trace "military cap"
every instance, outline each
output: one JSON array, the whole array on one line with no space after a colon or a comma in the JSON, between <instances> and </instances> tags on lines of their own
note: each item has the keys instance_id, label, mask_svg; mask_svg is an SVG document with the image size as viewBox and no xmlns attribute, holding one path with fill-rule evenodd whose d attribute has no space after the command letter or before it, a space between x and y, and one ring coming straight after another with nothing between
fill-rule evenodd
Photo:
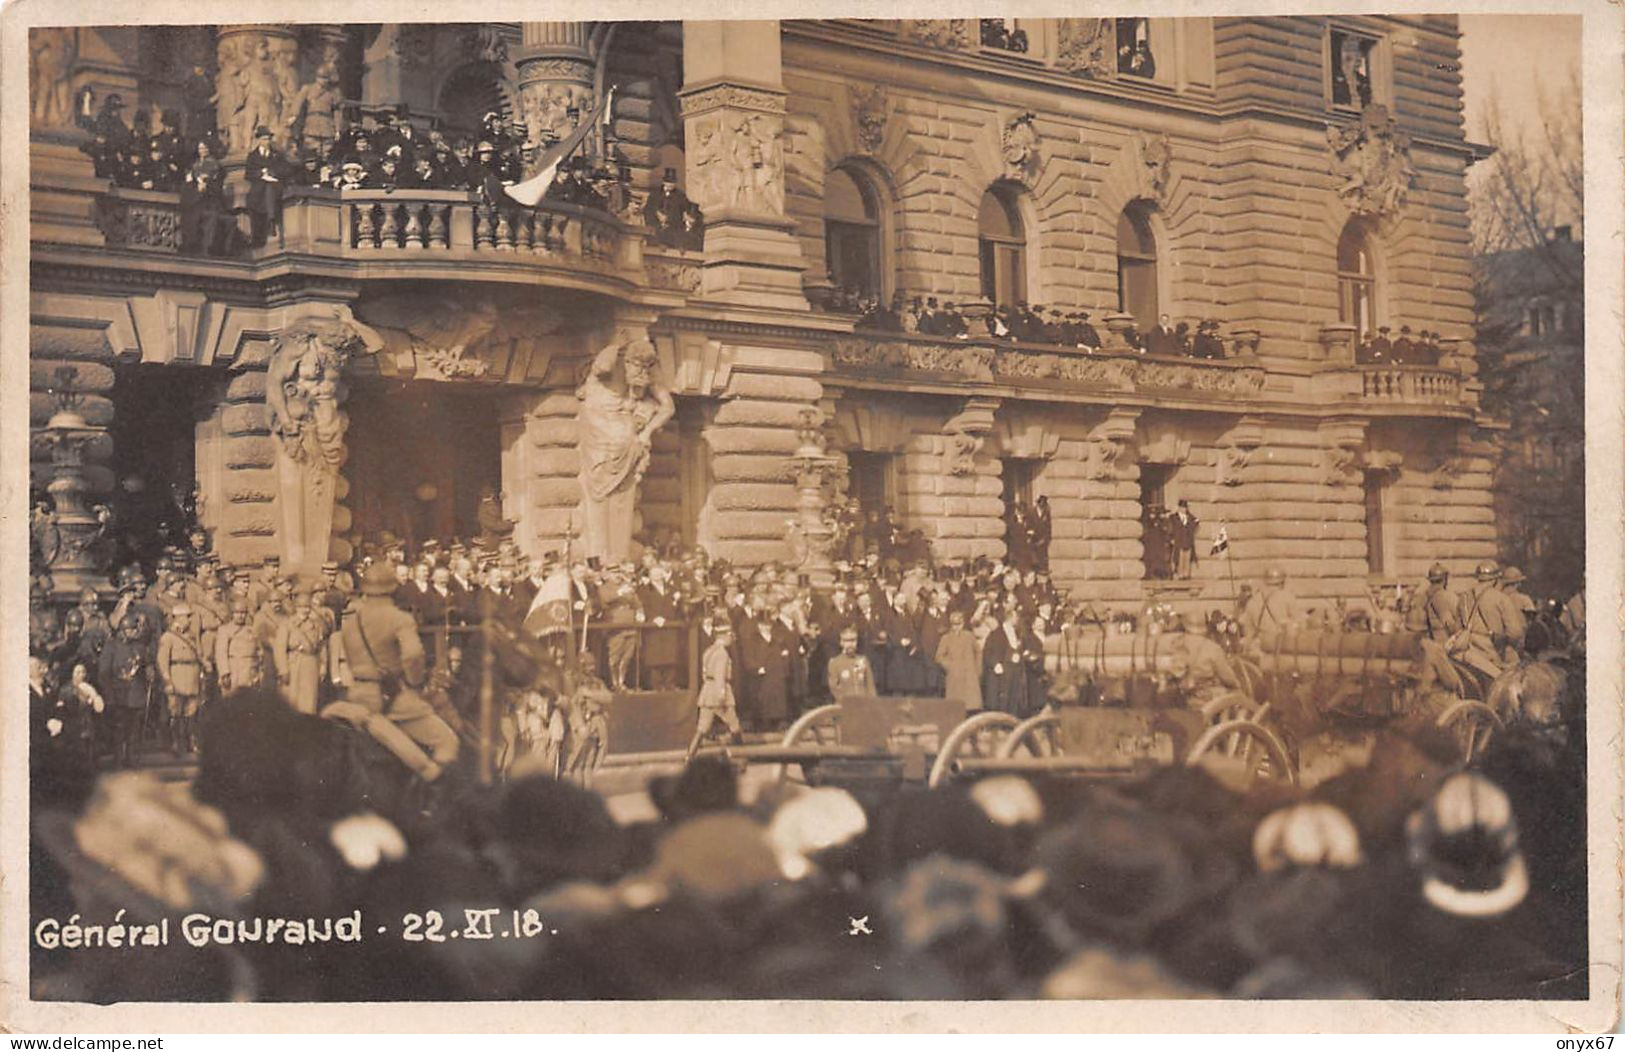
<instances>
[{"instance_id":1,"label":"military cap","mask_svg":"<svg viewBox=\"0 0 1625 1052\"><path fill-rule=\"evenodd\" d=\"M256 128L255 135L255 139L267 139L272 138L272 133L266 126L261 125Z\"/></svg>"},{"instance_id":2,"label":"military cap","mask_svg":"<svg viewBox=\"0 0 1625 1052\"><path fill-rule=\"evenodd\" d=\"M183 603L177 603L171 607L169 613L171 617L188 616L193 613L192 609L189 604Z\"/></svg>"},{"instance_id":3,"label":"military cap","mask_svg":"<svg viewBox=\"0 0 1625 1052\"><path fill-rule=\"evenodd\" d=\"M1525 580L1525 576L1519 568L1515 567L1509 567L1501 574L1503 582L1508 584L1519 583Z\"/></svg>"},{"instance_id":4,"label":"military cap","mask_svg":"<svg viewBox=\"0 0 1625 1052\"><path fill-rule=\"evenodd\" d=\"M1482 562L1475 568L1475 576L1480 580L1492 580L1501 577L1501 570L1494 562Z\"/></svg>"},{"instance_id":5,"label":"military cap","mask_svg":"<svg viewBox=\"0 0 1625 1052\"><path fill-rule=\"evenodd\" d=\"M338 562L331 560L323 562L321 568L323 572L336 572L339 568Z\"/></svg>"}]
</instances>

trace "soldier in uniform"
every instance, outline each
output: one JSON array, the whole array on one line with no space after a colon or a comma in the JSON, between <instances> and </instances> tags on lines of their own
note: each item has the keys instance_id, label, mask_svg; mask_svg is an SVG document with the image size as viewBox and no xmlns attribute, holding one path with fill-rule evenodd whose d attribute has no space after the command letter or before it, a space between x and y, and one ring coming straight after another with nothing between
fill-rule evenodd
<instances>
[{"instance_id":1,"label":"soldier in uniform","mask_svg":"<svg viewBox=\"0 0 1625 1052\"><path fill-rule=\"evenodd\" d=\"M1527 579L1518 567L1508 567L1503 573L1501 582L1502 590L1514 606L1524 617L1526 622L1535 616L1536 605L1533 599L1523 592L1519 586Z\"/></svg>"},{"instance_id":2,"label":"soldier in uniform","mask_svg":"<svg viewBox=\"0 0 1625 1052\"><path fill-rule=\"evenodd\" d=\"M715 730L716 724L721 723L735 742L741 738L741 729L733 687L732 661L733 630L725 620L717 624L713 640L702 657L702 681L697 700L698 715L695 732L687 751L688 758L692 758L703 741Z\"/></svg>"},{"instance_id":3,"label":"soldier in uniform","mask_svg":"<svg viewBox=\"0 0 1625 1052\"><path fill-rule=\"evenodd\" d=\"M249 619L249 606L243 602L234 602L231 608L231 620L218 631L215 644L215 664L222 694L260 685L262 676L262 653L254 628Z\"/></svg>"},{"instance_id":4,"label":"soldier in uniform","mask_svg":"<svg viewBox=\"0 0 1625 1052\"><path fill-rule=\"evenodd\" d=\"M194 723L202 701L204 684L208 669L208 660L195 632L191 607L183 603L175 605L170 611L168 627L159 640L156 665L159 682L165 694L170 749L177 754L195 751L196 741Z\"/></svg>"},{"instance_id":5,"label":"soldier in uniform","mask_svg":"<svg viewBox=\"0 0 1625 1052\"><path fill-rule=\"evenodd\" d=\"M868 658L858 652L859 631L855 626L849 625L841 629L839 637L840 652L828 661L827 680L831 696L837 702L846 697L875 697L878 693L874 672Z\"/></svg>"},{"instance_id":6,"label":"soldier in uniform","mask_svg":"<svg viewBox=\"0 0 1625 1052\"><path fill-rule=\"evenodd\" d=\"M279 578L273 591L257 610L253 619L255 637L261 649L261 668L275 669L274 651L277 635L283 623L291 613L293 584L292 578Z\"/></svg>"},{"instance_id":7,"label":"soldier in uniform","mask_svg":"<svg viewBox=\"0 0 1625 1052\"><path fill-rule=\"evenodd\" d=\"M967 617L964 610L955 608L947 612L948 627L937 642L934 654L936 663L943 669L945 680L945 697L965 702L967 709L973 711L982 708L981 679L981 666L978 643L974 635L966 626Z\"/></svg>"},{"instance_id":8,"label":"soldier in uniform","mask_svg":"<svg viewBox=\"0 0 1625 1052\"><path fill-rule=\"evenodd\" d=\"M395 576L386 563L368 568L361 583L362 596L348 609L340 632L352 680L348 699L386 717L427 752L430 763L418 771L427 780L435 780L458 755L457 734L434 712L429 702L419 693L427 678L425 655L411 615L397 607L391 598L396 586Z\"/></svg>"},{"instance_id":9,"label":"soldier in uniform","mask_svg":"<svg viewBox=\"0 0 1625 1052\"><path fill-rule=\"evenodd\" d=\"M1265 647L1281 632L1297 629L1298 625L1296 599L1287 588L1285 573L1277 567L1266 571L1264 586L1249 597L1242 614L1243 629L1248 638Z\"/></svg>"},{"instance_id":10,"label":"soldier in uniform","mask_svg":"<svg viewBox=\"0 0 1625 1052\"><path fill-rule=\"evenodd\" d=\"M81 592L77 608L82 618L82 627L80 633L77 658L86 664L88 670L98 669L101 651L112 637L113 629L106 614L101 611L99 597L95 589L87 588Z\"/></svg>"},{"instance_id":11,"label":"soldier in uniform","mask_svg":"<svg viewBox=\"0 0 1625 1052\"><path fill-rule=\"evenodd\" d=\"M1463 662L1493 679L1518 660L1516 648L1523 638L1526 630L1524 617L1500 588L1501 571L1494 563L1479 564L1475 572L1475 586L1458 598L1458 616L1464 635L1459 656Z\"/></svg>"},{"instance_id":12,"label":"soldier in uniform","mask_svg":"<svg viewBox=\"0 0 1625 1052\"><path fill-rule=\"evenodd\" d=\"M1449 646L1461 627L1457 614L1456 599L1448 589L1449 574L1443 564L1435 563L1428 571L1428 588L1415 600L1407 614L1406 629L1419 633L1422 653L1418 691L1425 693L1437 682L1458 694L1462 693L1463 685L1448 655Z\"/></svg>"},{"instance_id":13,"label":"soldier in uniform","mask_svg":"<svg viewBox=\"0 0 1625 1052\"><path fill-rule=\"evenodd\" d=\"M1228 690L1239 690L1241 684L1223 648L1205 635L1187 632L1184 617L1176 615L1168 625L1165 641L1188 707L1200 709L1204 704Z\"/></svg>"},{"instance_id":14,"label":"soldier in uniform","mask_svg":"<svg viewBox=\"0 0 1625 1052\"><path fill-rule=\"evenodd\" d=\"M144 614L138 611L122 620L113 637L102 651L98 678L107 706L115 766L134 767L135 750L141 734L144 717L150 698L153 659Z\"/></svg>"},{"instance_id":15,"label":"soldier in uniform","mask_svg":"<svg viewBox=\"0 0 1625 1052\"><path fill-rule=\"evenodd\" d=\"M315 603L314 589L307 584L297 589L294 609L279 627L274 646L275 664L279 686L290 705L297 711L307 714L315 714L319 707L324 671L329 663L328 642L330 631L322 610Z\"/></svg>"}]
</instances>

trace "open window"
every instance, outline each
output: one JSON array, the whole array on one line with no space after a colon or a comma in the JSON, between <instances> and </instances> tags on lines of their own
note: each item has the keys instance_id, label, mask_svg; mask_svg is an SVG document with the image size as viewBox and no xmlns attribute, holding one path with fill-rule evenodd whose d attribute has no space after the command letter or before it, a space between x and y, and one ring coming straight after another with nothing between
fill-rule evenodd
<instances>
[{"instance_id":1,"label":"open window","mask_svg":"<svg viewBox=\"0 0 1625 1052\"><path fill-rule=\"evenodd\" d=\"M1151 20L1143 17L1135 18L1119 18L1115 20L1117 69L1120 74L1151 80L1156 78L1157 67L1152 35Z\"/></svg>"},{"instance_id":2,"label":"open window","mask_svg":"<svg viewBox=\"0 0 1625 1052\"><path fill-rule=\"evenodd\" d=\"M1355 327L1355 341L1363 341L1374 337L1377 331L1376 302L1376 270L1365 222L1355 218L1345 226L1337 245L1337 269L1339 293L1339 322Z\"/></svg>"},{"instance_id":3,"label":"open window","mask_svg":"<svg viewBox=\"0 0 1625 1052\"><path fill-rule=\"evenodd\" d=\"M1016 200L1019 190L1012 186L1000 184L989 189L984 195L980 206L979 232L981 286L983 298L999 306L1012 306L1027 299L1026 277L1027 253L1025 229Z\"/></svg>"},{"instance_id":4,"label":"open window","mask_svg":"<svg viewBox=\"0 0 1625 1052\"><path fill-rule=\"evenodd\" d=\"M1333 108L1358 111L1375 101L1383 101L1381 68L1383 56L1380 37L1333 26L1329 31L1326 55L1328 101Z\"/></svg>"},{"instance_id":5,"label":"open window","mask_svg":"<svg viewBox=\"0 0 1625 1052\"><path fill-rule=\"evenodd\" d=\"M883 292L881 260L881 214L879 196L868 179L860 173L838 167L829 173L825 190L825 225L827 266L832 284L862 296L881 297Z\"/></svg>"},{"instance_id":6,"label":"open window","mask_svg":"<svg viewBox=\"0 0 1625 1052\"><path fill-rule=\"evenodd\" d=\"M1126 207L1119 217L1117 233L1118 307L1120 311L1134 316L1137 330L1144 332L1155 326L1159 313L1159 285L1157 243L1149 218L1150 204L1137 200Z\"/></svg>"}]
</instances>

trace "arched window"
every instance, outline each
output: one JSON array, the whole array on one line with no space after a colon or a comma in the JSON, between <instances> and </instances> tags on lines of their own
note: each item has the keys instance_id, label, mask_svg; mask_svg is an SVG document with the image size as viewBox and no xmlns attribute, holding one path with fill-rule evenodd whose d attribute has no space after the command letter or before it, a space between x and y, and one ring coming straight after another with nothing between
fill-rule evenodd
<instances>
[{"instance_id":1,"label":"arched window","mask_svg":"<svg viewBox=\"0 0 1625 1052\"><path fill-rule=\"evenodd\" d=\"M826 259L831 282L838 288L851 290L861 295L879 297L883 294L881 259L881 215L878 196L868 181L859 174L839 168L829 173L825 190L825 209Z\"/></svg>"},{"instance_id":2,"label":"arched window","mask_svg":"<svg viewBox=\"0 0 1625 1052\"><path fill-rule=\"evenodd\" d=\"M1375 336L1377 329L1375 297L1375 264L1363 224L1356 220L1351 220L1340 237L1337 250L1337 261L1339 292L1339 319L1342 323L1355 326L1355 340L1361 341Z\"/></svg>"},{"instance_id":3,"label":"arched window","mask_svg":"<svg viewBox=\"0 0 1625 1052\"><path fill-rule=\"evenodd\" d=\"M1125 209L1118 220L1117 239L1119 310L1133 316L1138 330L1144 332L1155 326L1159 313L1159 302L1156 243L1149 219L1149 206L1141 202L1133 202Z\"/></svg>"},{"instance_id":4,"label":"arched window","mask_svg":"<svg viewBox=\"0 0 1625 1052\"><path fill-rule=\"evenodd\" d=\"M1026 251L1024 226L1017 206L1014 187L996 186L984 193L979 212L979 238L982 297L996 305L1013 305L1026 301Z\"/></svg>"}]
</instances>

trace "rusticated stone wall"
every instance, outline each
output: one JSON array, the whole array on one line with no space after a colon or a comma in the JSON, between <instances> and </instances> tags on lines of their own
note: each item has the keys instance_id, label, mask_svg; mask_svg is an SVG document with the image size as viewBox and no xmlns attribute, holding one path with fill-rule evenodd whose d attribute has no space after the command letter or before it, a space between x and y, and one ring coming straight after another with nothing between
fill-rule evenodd
<instances>
[{"instance_id":1,"label":"rusticated stone wall","mask_svg":"<svg viewBox=\"0 0 1625 1052\"><path fill-rule=\"evenodd\" d=\"M255 563L274 553L281 557L277 495L280 485L276 469L275 439L271 436L265 396L270 344L262 340L246 344L235 361L222 405L218 409L224 446L221 477L223 503L215 547L226 563ZM336 492L348 490L342 480Z\"/></svg>"}]
</instances>

